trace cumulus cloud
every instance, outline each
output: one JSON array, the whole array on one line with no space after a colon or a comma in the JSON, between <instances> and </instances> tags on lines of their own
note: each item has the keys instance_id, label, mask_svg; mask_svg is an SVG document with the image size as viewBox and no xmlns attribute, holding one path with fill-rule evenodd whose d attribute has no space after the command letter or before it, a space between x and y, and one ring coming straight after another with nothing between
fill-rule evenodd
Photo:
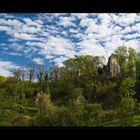
<instances>
[{"instance_id":1,"label":"cumulus cloud","mask_svg":"<svg viewBox=\"0 0 140 140\"><path fill-rule=\"evenodd\" d=\"M11 31L11 28L7 26L1 26L0 24L0 31L4 31L8 32Z\"/></svg>"},{"instance_id":2,"label":"cumulus cloud","mask_svg":"<svg viewBox=\"0 0 140 140\"><path fill-rule=\"evenodd\" d=\"M129 14L127 13L65 13L49 13L33 14L37 16L29 17L26 15L25 17L12 14L6 14L2 13L0 16L0 32L1 38L0 43L7 44L3 46L1 45L2 49L1 54L8 54L4 57L10 58L8 55L22 55L22 57L28 57L32 61L38 64L42 64L47 61L52 62L61 66L62 66L63 61L76 55L82 55L103 56L107 59L116 48L124 44L124 45L132 47L136 49L140 53L140 18L140 14L136 13ZM40 58L36 55L41 55L44 59ZM11 52L9 54L9 48ZM1 60L3 60L0 56Z\"/></svg>"},{"instance_id":3,"label":"cumulus cloud","mask_svg":"<svg viewBox=\"0 0 140 140\"><path fill-rule=\"evenodd\" d=\"M49 38L48 36L47 42L27 42L26 44L30 46L37 46L41 48L40 52L42 53L40 54L47 55L61 55L59 56L63 55L67 57L72 57L76 54L75 53L72 42L70 42L70 40L63 38L59 36L58 37L50 36Z\"/></svg>"},{"instance_id":4,"label":"cumulus cloud","mask_svg":"<svg viewBox=\"0 0 140 140\"><path fill-rule=\"evenodd\" d=\"M0 19L0 24L3 25L12 26L16 28L17 29L19 29L23 24L23 23L16 19L7 19L9 20L4 19Z\"/></svg>"},{"instance_id":5,"label":"cumulus cloud","mask_svg":"<svg viewBox=\"0 0 140 140\"><path fill-rule=\"evenodd\" d=\"M26 40L40 40L38 38L34 37L35 36L30 34L24 33L16 33L16 31L13 35L14 37L19 39Z\"/></svg>"},{"instance_id":6,"label":"cumulus cloud","mask_svg":"<svg viewBox=\"0 0 140 140\"><path fill-rule=\"evenodd\" d=\"M32 61L39 65L43 65L44 63L44 59L40 58L34 58Z\"/></svg>"},{"instance_id":7,"label":"cumulus cloud","mask_svg":"<svg viewBox=\"0 0 140 140\"><path fill-rule=\"evenodd\" d=\"M33 33L38 33L42 30L40 28L31 26L23 25L22 30L24 31L22 32L30 33L35 34Z\"/></svg>"},{"instance_id":8,"label":"cumulus cloud","mask_svg":"<svg viewBox=\"0 0 140 140\"><path fill-rule=\"evenodd\" d=\"M17 68L19 67L15 64L9 61L1 61L0 59L0 75L6 76L10 76L11 75L10 70L11 69Z\"/></svg>"},{"instance_id":9,"label":"cumulus cloud","mask_svg":"<svg viewBox=\"0 0 140 140\"><path fill-rule=\"evenodd\" d=\"M98 44L97 40L94 40L90 38L91 39L84 40L82 41L78 44L80 49L79 54L80 55L86 55L101 56L105 56L106 55L105 50L105 49Z\"/></svg>"},{"instance_id":10,"label":"cumulus cloud","mask_svg":"<svg viewBox=\"0 0 140 140\"><path fill-rule=\"evenodd\" d=\"M73 22L75 18L73 17L69 17L63 16L65 17L60 16L62 17L59 17L59 25L61 25L65 27L70 26L75 26L75 23Z\"/></svg>"},{"instance_id":11,"label":"cumulus cloud","mask_svg":"<svg viewBox=\"0 0 140 140\"><path fill-rule=\"evenodd\" d=\"M54 64L58 66L59 67L63 66L63 62L68 58L61 56L57 58L56 58L53 60Z\"/></svg>"},{"instance_id":12,"label":"cumulus cloud","mask_svg":"<svg viewBox=\"0 0 140 140\"><path fill-rule=\"evenodd\" d=\"M77 34L75 33L78 33L78 31L74 29L69 29L69 32Z\"/></svg>"},{"instance_id":13,"label":"cumulus cloud","mask_svg":"<svg viewBox=\"0 0 140 140\"><path fill-rule=\"evenodd\" d=\"M42 25L43 23L44 22L39 19L37 20L32 20L29 18L25 18L18 20L20 19L16 19L18 17L15 17L15 19L7 19L0 18L0 31L4 31L9 35L12 37L25 40L38 40L37 38L33 37L36 33L40 33L41 31L41 29L43 25Z\"/></svg>"},{"instance_id":14,"label":"cumulus cloud","mask_svg":"<svg viewBox=\"0 0 140 140\"><path fill-rule=\"evenodd\" d=\"M138 40L134 39L134 40L125 41L124 44L126 46L131 47L135 49L139 52L140 52L140 47L139 49L140 43Z\"/></svg>"},{"instance_id":15,"label":"cumulus cloud","mask_svg":"<svg viewBox=\"0 0 140 140\"><path fill-rule=\"evenodd\" d=\"M79 19L83 19L89 16L89 13L72 13L71 16L73 16Z\"/></svg>"},{"instance_id":16,"label":"cumulus cloud","mask_svg":"<svg viewBox=\"0 0 140 140\"><path fill-rule=\"evenodd\" d=\"M43 21L39 20L33 20L29 18L24 18L23 20L26 24L27 26L31 26L42 27Z\"/></svg>"}]
</instances>

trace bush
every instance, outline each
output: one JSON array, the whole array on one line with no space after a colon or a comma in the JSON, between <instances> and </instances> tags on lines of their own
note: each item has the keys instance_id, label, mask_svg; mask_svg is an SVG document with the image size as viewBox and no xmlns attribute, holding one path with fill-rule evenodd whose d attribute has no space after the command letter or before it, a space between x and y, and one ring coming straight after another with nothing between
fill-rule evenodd
<instances>
[{"instance_id":1,"label":"bush","mask_svg":"<svg viewBox=\"0 0 140 140\"><path fill-rule=\"evenodd\" d=\"M98 126L99 125L100 126L104 120L105 116L105 113L102 108L102 105L97 103L93 103L95 104L88 104L85 106L84 117L85 117L84 120L85 121L87 126Z\"/></svg>"},{"instance_id":2,"label":"bush","mask_svg":"<svg viewBox=\"0 0 140 140\"><path fill-rule=\"evenodd\" d=\"M31 117L26 115L27 116L23 115L25 116L20 116L16 118L11 122L13 126L30 126L32 123L32 118Z\"/></svg>"}]
</instances>

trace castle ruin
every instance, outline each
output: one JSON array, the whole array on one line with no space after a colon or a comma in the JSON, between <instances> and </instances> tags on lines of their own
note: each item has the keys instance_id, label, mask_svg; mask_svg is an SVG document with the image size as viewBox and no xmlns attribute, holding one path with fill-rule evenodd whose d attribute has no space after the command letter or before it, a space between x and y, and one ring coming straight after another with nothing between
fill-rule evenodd
<instances>
[{"instance_id":1,"label":"castle ruin","mask_svg":"<svg viewBox=\"0 0 140 140\"><path fill-rule=\"evenodd\" d=\"M112 77L117 75L119 71L119 68L117 56L116 54L112 54L109 58L108 63L108 71L110 76L112 76Z\"/></svg>"}]
</instances>

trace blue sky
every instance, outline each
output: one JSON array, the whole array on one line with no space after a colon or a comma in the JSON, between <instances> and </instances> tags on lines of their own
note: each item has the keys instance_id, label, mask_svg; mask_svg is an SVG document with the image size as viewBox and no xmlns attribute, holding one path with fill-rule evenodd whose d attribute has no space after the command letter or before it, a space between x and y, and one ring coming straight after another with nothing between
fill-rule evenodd
<instances>
[{"instance_id":1,"label":"blue sky","mask_svg":"<svg viewBox=\"0 0 140 140\"><path fill-rule=\"evenodd\" d=\"M8 76L11 74L10 69L22 67L26 68L30 64L40 64L48 66L53 63L59 66L62 66L64 61L69 58L73 58L76 55L80 56L81 55L104 56L107 59L114 50L118 47L124 44L126 46L135 48L140 53L140 14L132 13L25 13L1 13L0 16L0 75Z\"/></svg>"}]
</instances>

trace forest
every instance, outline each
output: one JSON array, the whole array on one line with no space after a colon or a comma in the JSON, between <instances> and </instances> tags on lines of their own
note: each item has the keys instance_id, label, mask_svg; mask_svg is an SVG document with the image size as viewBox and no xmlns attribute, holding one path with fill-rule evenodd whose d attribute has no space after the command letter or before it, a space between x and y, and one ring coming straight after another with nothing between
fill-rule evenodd
<instances>
[{"instance_id":1,"label":"forest","mask_svg":"<svg viewBox=\"0 0 140 140\"><path fill-rule=\"evenodd\" d=\"M87 55L77 56L64 61L64 66L58 67L57 65L53 65L49 68L43 65L37 65L31 64L25 69L20 68L11 70L11 76L8 77L0 76L0 126L34 126L38 127L43 126L89 126L87 127L93 126L94 127L99 126L103 127L120 126L140 126L140 58L138 54L134 48L123 46L119 46L113 53L116 58L117 62L116 68L118 72L114 75L111 74L107 64L104 63L104 57L98 56L91 56Z\"/></svg>"}]
</instances>

